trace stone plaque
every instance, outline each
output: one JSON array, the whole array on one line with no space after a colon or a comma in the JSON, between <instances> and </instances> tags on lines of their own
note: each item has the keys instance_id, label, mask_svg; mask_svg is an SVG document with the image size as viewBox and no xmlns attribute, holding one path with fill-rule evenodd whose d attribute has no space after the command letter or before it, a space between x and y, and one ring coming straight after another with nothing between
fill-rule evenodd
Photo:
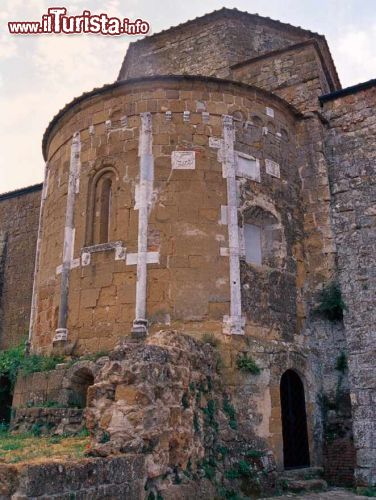
<instances>
[{"instance_id":1,"label":"stone plaque","mask_svg":"<svg viewBox=\"0 0 376 500\"><path fill-rule=\"evenodd\" d=\"M209 147L214 148L221 148L222 144L222 139L217 137L209 137Z\"/></svg>"},{"instance_id":2,"label":"stone plaque","mask_svg":"<svg viewBox=\"0 0 376 500\"><path fill-rule=\"evenodd\" d=\"M247 178L253 180L257 182L261 182L260 173L260 166L259 161L252 157L241 153L237 153L236 170L236 176L241 177Z\"/></svg>"},{"instance_id":3,"label":"stone plaque","mask_svg":"<svg viewBox=\"0 0 376 500\"><path fill-rule=\"evenodd\" d=\"M277 163L271 160L266 159L265 161L266 171L269 175L274 176L272 177L280 178L280 165Z\"/></svg>"},{"instance_id":4,"label":"stone plaque","mask_svg":"<svg viewBox=\"0 0 376 500\"><path fill-rule=\"evenodd\" d=\"M195 169L195 152L193 151L173 151L172 154L172 169Z\"/></svg>"}]
</instances>

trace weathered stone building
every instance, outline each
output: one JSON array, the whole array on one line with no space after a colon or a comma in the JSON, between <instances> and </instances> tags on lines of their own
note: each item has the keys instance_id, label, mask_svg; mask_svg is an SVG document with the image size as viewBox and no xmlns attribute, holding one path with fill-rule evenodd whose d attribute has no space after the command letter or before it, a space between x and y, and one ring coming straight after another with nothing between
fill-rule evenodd
<instances>
[{"instance_id":1,"label":"weathered stone building","mask_svg":"<svg viewBox=\"0 0 376 500\"><path fill-rule=\"evenodd\" d=\"M117 81L82 95L61 109L49 125L42 141L46 166L38 231L35 204L39 188L11 194L13 206L24 207L31 218L26 238L20 232L22 221L10 215L9 195L0 196L1 223L0 242L0 341L3 348L22 338L26 314L15 315L11 295L14 285L26 291L17 299L31 308L29 341L32 352L44 353L61 352L68 356L113 350L119 341L132 337L145 340L145 350L167 345L157 332L168 329L199 339L218 339L224 389L231 396L244 441L251 440L267 451L278 469L323 465L329 480L350 485L354 471L358 485L376 482L375 367L375 128L376 81L372 81L342 90L325 37L300 28L234 10L223 9L130 44ZM168 428L174 427L173 410L158 414L158 403L141 389L143 377L113 379L114 360L100 369L85 367L93 376L88 418L92 431L111 436L107 450L140 452L146 442L159 441L146 465L148 479L166 474L166 467L184 467L203 446L189 432L171 442ZM137 398L127 385L136 385L143 406L149 406L167 426L151 438L143 427L133 429L132 447L123 434L130 423L125 415ZM40 380L28 385L20 379L13 404L19 409L31 394L48 400L48 384L39 388ZM175 359L185 387L197 379L197 358L186 358L187 375ZM98 401L100 389L110 383L115 398ZM170 399L164 405L179 404L182 396L166 383ZM250 374L238 369L254 360L261 373ZM337 297L335 318L322 296L329 302ZM22 261L29 270L23 274L11 260ZM22 248L5 243L19 235ZM30 270L36 253L33 291ZM346 307L342 307L336 283L340 286ZM155 381L150 374L143 379L152 387ZM202 373L211 376L206 366Z\"/></svg>"}]
</instances>

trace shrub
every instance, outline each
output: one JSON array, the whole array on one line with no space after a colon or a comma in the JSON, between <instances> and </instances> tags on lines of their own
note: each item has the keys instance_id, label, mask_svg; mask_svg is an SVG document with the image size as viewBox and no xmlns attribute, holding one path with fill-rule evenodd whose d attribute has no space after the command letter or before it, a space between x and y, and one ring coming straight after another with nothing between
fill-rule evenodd
<instances>
[{"instance_id":1,"label":"shrub","mask_svg":"<svg viewBox=\"0 0 376 500\"><path fill-rule=\"evenodd\" d=\"M34 437L38 437L40 436L42 432L43 425L41 422L37 422L33 424L31 428L31 433Z\"/></svg>"},{"instance_id":2,"label":"shrub","mask_svg":"<svg viewBox=\"0 0 376 500\"><path fill-rule=\"evenodd\" d=\"M103 444L109 442L110 440L110 435L107 431L103 431L103 432L99 440L99 443Z\"/></svg>"},{"instance_id":3,"label":"shrub","mask_svg":"<svg viewBox=\"0 0 376 500\"><path fill-rule=\"evenodd\" d=\"M319 296L319 303L313 311L325 316L328 320L334 322L343 320L343 311L347 309L342 297L341 291L338 283L332 282L325 287L321 292Z\"/></svg>"},{"instance_id":4,"label":"shrub","mask_svg":"<svg viewBox=\"0 0 376 500\"><path fill-rule=\"evenodd\" d=\"M343 373L347 370L348 366L346 354L343 352L337 357L336 362L336 364L335 369Z\"/></svg>"},{"instance_id":5,"label":"shrub","mask_svg":"<svg viewBox=\"0 0 376 500\"><path fill-rule=\"evenodd\" d=\"M247 477L251 477L254 475L254 471L253 470L249 464L243 460L240 460L238 464L238 470L240 475L243 476Z\"/></svg>"},{"instance_id":6,"label":"shrub","mask_svg":"<svg viewBox=\"0 0 376 500\"><path fill-rule=\"evenodd\" d=\"M206 477L210 480L212 481L215 477L215 467L209 463L207 462L202 465L202 469L204 470L205 476Z\"/></svg>"},{"instance_id":7,"label":"shrub","mask_svg":"<svg viewBox=\"0 0 376 500\"><path fill-rule=\"evenodd\" d=\"M13 390L19 371L26 375L36 372L40 372L52 370L56 367L57 364L63 361L63 357L51 356L46 356L34 354L27 356L24 351L24 343L19 344L21 345L0 352L0 377L6 377L10 380L11 387Z\"/></svg>"},{"instance_id":8,"label":"shrub","mask_svg":"<svg viewBox=\"0 0 376 500\"><path fill-rule=\"evenodd\" d=\"M189 407L189 398L187 392L184 392L182 398L181 403L184 409L190 408Z\"/></svg>"},{"instance_id":9,"label":"shrub","mask_svg":"<svg viewBox=\"0 0 376 500\"><path fill-rule=\"evenodd\" d=\"M207 407L202 409L203 412L205 416L205 423L208 425L212 427L217 431L218 429L218 424L215 419L216 409L216 404L214 400L208 400L207 405Z\"/></svg>"},{"instance_id":10,"label":"shrub","mask_svg":"<svg viewBox=\"0 0 376 500\"><path fill-rule=\"evenodd\" d=\"M29 408L35 407L42 408L58 408L63 406L58 402L53 400L46 400L48 401L40 402L29 401L26 406Z\"/></svg>"},{"instance_id":11,"label":"shrub","mask_svg":"<svg viewBox=\"0 0 376 500\"><path fill-rule=\"evenodd\" d=\"M211 333L204 333L202 337L203 344L204 343L208 343L214 348L218 346L219 342L217 338Z\"/></svg>"},{"instance_id":12,"label":"shrub","mask_svg":"<svg viewBox=\"0 0 376 500\"><path fill-rule=\"evenodd\" d=\"M89 437L90 435L90 433L86 426L85 426L75 435L78 437Z\"/></svg>"},{"instance_id":13,"label":"shrub","mask_svg":"<svg viewBox=\"0 0 376 500\"><path fill-rule=\"evenodd\" d=\"M265 455L265 452L261 450L249 450L244 454L248 457L253 458L260 458Z\"/></svg>"},{"instance_id":14,"label":"shrub","mask_svg":"<svg viewBox=\"0 0 376 500\"><path fill-rule=\"evenodd\" d=\"M237 368L243 371L249 372L255 375L260 374L261 370L253 359L253 358L247 355L242 355L244 356L239 356L236 361Z\"/></svg>"},{"instance_id":15,"label":"shrub","mask_svg":"<svg viewBox=\"0 0 376 500\"><path fill-rule=\"evenodd\" d=\"M357 494L359 494L368 497L376 497L376 486L369 486L365 488L357 488Z\"/></svg>"},{"instance_id":16,"label":"shrub","mask_svg":"<svg viewBox=\"0 0 376 500\"><path fill-rule=\"evenodd\" d=\"M195 433L199 433L200 431L200 425L198 416L196 412L195 411L193 418L193 425Z\"/></svg>"},{"instance_id":17,"label":"shrub","mask_svg":"<svg viewBox=\"0 0 376 500\"><path fill-rule=\"evenodd\" d=\"M225 472L225 477L230 480L238 479L240 477L240 473L239 473L238 469L230 469L226 471Z\"/></svg>"},{"instance_id":18,"label":"shrub","mask_svg":"<svg viewBox=\"0 0 376 500\"><path fill-rule=\"evenodd\" d=\"M0 422L0 434L4 434L8 432L9 428L9 424L5 422Z\"/></svg>"},{"instance_id":19,"label":"shrub","mask_svg":"<svg viewBox=\"0 0 376 500\"><path fill-rule=\"evenodd\" d=\"M229 419L229 426L234 430L238 429L237 428L236 413L234 406L231 404L230 400L227 395L225 395L223 401L223 410Z\"/></svg>"}]
</instances>

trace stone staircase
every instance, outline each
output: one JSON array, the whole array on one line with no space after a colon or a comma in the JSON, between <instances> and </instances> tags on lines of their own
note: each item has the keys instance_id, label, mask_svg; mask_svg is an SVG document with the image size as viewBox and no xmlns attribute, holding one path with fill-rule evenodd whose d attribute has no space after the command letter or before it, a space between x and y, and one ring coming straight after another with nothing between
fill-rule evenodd
<instances>
[{"instance_id":1,"label":"stone staircase","mask_svg":"<svg viewBox=\"0 0 376 500\"><path fill-rule=\"evenodd\" d=\"M294 493L314 491L323 491L327 489L327 485L326 481L322 479L323 469L319 467L310 467L308 468L304 468L288 470L282 472L278 480L278 485L280 490L293 492Z\"/></svg>"}]
</instances>

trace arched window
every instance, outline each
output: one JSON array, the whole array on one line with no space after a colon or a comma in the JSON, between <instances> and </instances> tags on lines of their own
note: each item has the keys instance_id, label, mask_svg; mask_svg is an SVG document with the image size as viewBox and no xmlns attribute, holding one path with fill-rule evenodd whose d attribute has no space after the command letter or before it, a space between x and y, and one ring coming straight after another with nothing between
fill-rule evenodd
<instances>
[{"instance_id":1,"label":"arched window","mask_svg":"<svg viewBox=\"0 0 376 500\"><path fill-rule=\"evenodd\" d=\"M105 243L109 241L110 230L111 226L111 215L112 193L112 179L107 176L103 176L100 188L99 218L98 224L99 226L99 239L98 243Z\"/></svg>"},{"instance_id":2,"label":"arched window","mask_svg":"<svg viewBox=\"0 0 376 500\"><path fill-rule=\"evenodd\" d=\"M278 267L279 261L281 256L282 234L282 229L280 224L276 217L271 213L258 206L252 206L245 211L243 215L244 254L246 263L260 265L265 265L271 267Z\"/></svg>"},{"instance_id":3,"label":"arched window","mask_svg":"<svg viewBox=\"0 0 376 500\"><path fill-rule=\"evenodd\" d=\"M114 216L115 216L114 197L116 186L116 173L110 166L104 170L99 172L92 178L89 198L88 213L87 230L86 245L96 245L106 243L113 241L115 237L114 233L115 229Z\"/></svg>"}]
</instances>

